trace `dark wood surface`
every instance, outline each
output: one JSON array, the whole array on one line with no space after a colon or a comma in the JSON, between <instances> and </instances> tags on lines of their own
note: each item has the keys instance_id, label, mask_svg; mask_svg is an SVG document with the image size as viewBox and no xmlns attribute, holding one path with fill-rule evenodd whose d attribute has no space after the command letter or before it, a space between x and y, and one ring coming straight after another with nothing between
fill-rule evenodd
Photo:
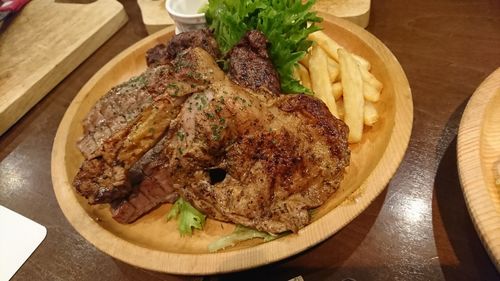
<instances>
[{"instance_id":1,"label":"dark wood surface","mask_svg":"<svg viewBox=\"0 0 500 281\"><path fill-rule=\"evenodd\" d=\"M226 275L199 277L176 276L139 269L114 259L97 250L75 231L66 220L58 206L52 188L50 170L50 158L53 140L59 123L70 102L87 80L110 59L135 42L147 36L136 1L123 1L130 20L126 25L54 89L13 127L0 137L0 204L40 223L47 227L48 235L39 247L16 274L12 280L285 280L300 275L307 281L316 280L500 280L499 276L476 233L464 201L459 182L456 161L456 137L460 119L469 97L488 74L500 66L500 1L452 0L373 1L369 30L389 47L403 66L411 85L414 105L414 120L412 136L403 162L384 192L358 217L331 238L309 250L280 262L255 269Z\"/></svg>"}]
</instances>

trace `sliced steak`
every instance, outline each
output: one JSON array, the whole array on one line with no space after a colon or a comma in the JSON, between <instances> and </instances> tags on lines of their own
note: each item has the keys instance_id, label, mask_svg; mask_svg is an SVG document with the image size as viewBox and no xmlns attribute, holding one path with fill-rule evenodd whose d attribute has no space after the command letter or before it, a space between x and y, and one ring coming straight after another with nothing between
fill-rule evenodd
<instances>
[{"instance_id":1,"label":"sliced steak","mask_svg":"<svg viewBox=\"0 0 500 281\"><path fill-rule=\"evenodd\" d=\"M121 223L132 223L141 216L155 208L162 203L174 203L178 197L178 193L173 189L169 182L165 182L161 177L157 179L151 176L154 172L154 169L165 162L162 152L166 144L167 139L165 136L137 162L133 166L130 171L131 180L136 186L134 192L124 199L114 203L111 207L112 216L117 221ZM143 194L144 196L138 195Z\"/></svg>"},{"instance_id":2,"label":"sliced steak","mask_svg":"<svg viewBox=\"0 0 500 281\"><path fill-rule=\"evenodd\" d=\"M163 188L154 178L146 177L141 183L140 187L125 200L120 201L117 205L112 207L112 215L115 220L121 223L131 223L138 219L139 217L155 208L162 203L173 203L178 197L178 195L173 188Z\"/></svg>"},{"instance_id":3,"label":"sliced steak","mask_svg":"<svg viewBox=\"0 0 500 281\"><path fill-rule=\"evenodd\" d=\"M224 75L218 68L210 55L200 48L186 50L168 65L161 66L155 71L158 75L149 77L145 86L141 86L141 91L146 91L153 101L139 113L136 118L112 134L109 138L105 139L102 143L82 165L74 180L74 185L78 192L87 198L91 204L100 203L109 203L117 199L125 197L132 192L132 184L130 183L128 171L145 153L159 141L169 126L171 120L175 118L187 96L194 92L198 92L208 87L211 81L223 79Z\"/></svg>"},{"instance_id":4,"label":"sliced steak","mask_svg":"<svg viewBox=\"0 0 500 281\"><path fill-rule=\"evenodd\" d=\"M92 156L97 149L102 146L104 141L112 136L113 134L122 129L135 120L142 111L151 104L153 100L160 92L151 92L147 90L147 86L150 82L160 79L162 73L169 69L166 67L160 67L158 68L151 68L141 75L133 78L126 82L112 88L111 90L98 100L82 122L84 131L83 136L78 143L78 147L86 159L92 158Z\"/></svg>"}]
</instances>

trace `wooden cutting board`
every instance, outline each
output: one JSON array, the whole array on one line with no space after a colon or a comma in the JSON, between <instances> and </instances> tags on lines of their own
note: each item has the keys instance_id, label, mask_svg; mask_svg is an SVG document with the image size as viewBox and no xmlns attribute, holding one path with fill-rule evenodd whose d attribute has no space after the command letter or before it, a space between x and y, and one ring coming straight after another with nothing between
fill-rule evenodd
<instances>
[{"instance_id":1,"label":"wooden cutting board","mask_svg":"<svg viewBox=\"0 0 500 281\"><path fill-rule=\"evenodd\" d=\"M333 15L350 21L364 28L368 26L369 21L371 0L316 0L316 4L314 5L314 9L321 12L328 13Z\"/></svg>"},{"instance_id":2,"label":"wooden cutting board","mask_svg":"<svg viewBox=\"0 0 500 281\"><path fill-rule=\"evenodd\" d=\"M173 19L171 18L166 10L165 5L166 0L137 0L139 6L141 11L143 22L148 33L151 34L164 28L170 25L173 25L174 23Z\"/></svg>"},{"instance_id":3,"label":"wooden cutting board","mask_svg":"<svg viewBox=\"0 0 500 281\"><path fill-rule=\"evenodd\" d=\"M127 20L127 16L122 5L115 0L98 0L92 3L81 4L73 3L62 3L51 0L35 0L28 3L0 36L0 135L4 132L20 118L65 77L117 31Z\"/></svg>"},{"instance_id":4,"label":"wooden cutting board","mask_svg":"<svg viewBox=\"0 0 500 281\"><path fill-rule=\"evenodd\" d=\"M346 19L364 28L368 25L369 20L371 0L317 0L313 9L342 18ZM139 6L141 10L142 16L147 32L151 34L164 28L169 25L175 24L174 23L165 8L165 0L137 0Z\"/></svg>"}]
</instances>

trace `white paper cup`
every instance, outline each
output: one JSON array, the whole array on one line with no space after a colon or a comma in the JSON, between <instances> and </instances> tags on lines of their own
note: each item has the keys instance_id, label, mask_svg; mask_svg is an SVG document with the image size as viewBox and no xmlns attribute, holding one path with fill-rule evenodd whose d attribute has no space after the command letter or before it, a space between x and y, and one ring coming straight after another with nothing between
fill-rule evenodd
<instances>
[{"instance_id":1,"label":"white paper cup","mask_svg":"<svg viewBox=\"0 0 500 281\"><path fill-rule=\"evenodd\" d=\"M199 13L198 10L208 3L208 0L166 0L166 7L167 11L175 23L176 27L175 33L178 34L182 32L206 28L207 26L204 13Z\"/></svg>"}]
</instances>

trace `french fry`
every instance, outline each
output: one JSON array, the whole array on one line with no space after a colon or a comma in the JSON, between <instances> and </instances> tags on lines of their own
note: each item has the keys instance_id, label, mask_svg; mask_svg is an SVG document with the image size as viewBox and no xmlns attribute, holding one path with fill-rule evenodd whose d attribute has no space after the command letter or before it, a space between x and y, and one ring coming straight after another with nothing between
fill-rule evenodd
<instances>
[{"instance_id":1,"label":"french fry","mask_svg":"<svg viewBox=\"0 0 500 281\"><path fill-rule=\"evenodd\" d=\"M343 93L343 89L342 84L341 82L336 82L332 84L332 94L336 100L340 99Z\"/></svg>"},{"instance_id":2,"label":"french fry","mask_svg":"<svg viewBox=\"0 0 500 281\"><path fill-rule=\"evenodd\" d=\"M336 101L337 109L339 114L339 118L343 120L345 115L345 111L343 99L340 99Z\"/></svg>"},{"instance_id":3,"label":"french fry","mask_svg":"<svg viewBox=\"0 0 500 281\"><path fill-rule=\"evenodd\" d=\"M338 62L333 59L334 58L328 57L328 63L337 68L339 68L339 66Z\"/></svg>"},{"instance_id":4,"label":"french fry","mask_svg":"<svg viewBox=\"0 0 500 281\"><path fill-rule=\"evenodd\" d=\"M359 65L361 69L365 69L366 71L370 71L371 67L371 66L370 62L369 62L362 57L355 54L353 54L351 55L355 58Z\"/></svg>"},{"instance_id":5,"label":"french fry","mask_svg":"<svg viewBox=\"0 0 500 281\"><path fill-rule=\"evenodd\" d=\"M354 143L359 142L362 138L363 130L363 126L373 126L380 118L374 103L379 101L383 85L370 71L371 65L368 61L361 57L346 51L342 46L322 32L318 31L309 35L309 39L315 42L307 54L300 62L304 67L299 69L298 74L303 85L307 84L308 79L313 90L318 98L322 99L334 115L343 119L350 129L349 136L349 142ZM325 75L329 78L330 82L329 86L325 84L326 79ZM330 94L326 94L329 88L331 89ZM324 64L325 56L327 62Z\"/></svg>"},{"instance_id":6,"label":"french fry","mask_svg":"<svg viewBox=\"0 0 500 281\"><path fill-rule=\"evenodd\" d=\"M329 37L324 33L321 31L317 31L309 35L309 39L315 42L324 49L327 54L331 57L337 61L339 61L339 57L337 51L338 49L342 48L338 43Z\"/></svg>"},{"instance_id":7,"label":"french fry","mask_svg":"<svg viewBox=\"0 0 500 281\"><path fill-rule=\"evenodd\" d=\"M379 92L381 92L383 85L375 76L366 69L362 67L360 67L360 69L363 81L364 81L370 84Z\"/></svg>"},{"instance_id":8,"label":"french fry","mask_svg":"<svg viewBox=\"0 0 500 281\"><path fill-rule=\"evenodd\" d=\"M362 79L359 65L349 52L341 48L338 51L339 62L341 75L341 79L343 87L343 97L345 112L344 121L349 128L349 132L348 141L351 143L356 143L361 141L363 131L364 115L363 79Z\"/></svg>"},{"instance_id":9,"label":"french fry","mask_svg":"<svg viewBox=\"0 0 500 281\"><path fill-rule=\"evenodd\" d=\"M332 94L331 84L328 72L327 63L327 56L323 49L318 46L313 46L309 60L309 69L311 81L312 89L316 96L324 102L327 106L332 114L337 117L339 116L337 110L335 100Z\"/></svg>"},{"instance_id":10,"label":"french fry","mask_svg":"<svg viewBox=\"0 0 500 281\"><path fill-rule=\"evenodd\" d=\"M295 66L293 70L292 75L295 80L299 80L300 82L301 78L300 80L299 65L301 64L299 64Z\"/></svg>"},{"instance_id":11,"label":"french fry","mask_svg":"<svg viewBox=\"0 0 500 281\"><path fill-rule=\"evenodd\" d=\"M340 70L337 62L330 58L328 58L327 67L328 67L328 71L331 83L335 82L338 80L340 72Z\"/></svg>"},{"instance_id":12,"label":"french fry","mask_svg":"<svg viewBox=\"0 0 500 281\"><path fill-rule=\"evenodd\" d=\"M369 101L365 101L364 108L364 124L368 126L372 126L378 121L379 117L379 115L373 103Z\"/></svg>"},{"instance_id":13,"label":"french fry","mask_svg":"<svg viewBox=\"0 0 500 281\"><path fill-rule=\"evenodd\" d=\"M298 70L299 76L303 86L309 89L311 89L311 82L309 72L307 68L301 64L299 62L298 66Z\"/></svg>"},{"instance_id":14,"label":"french fry","mask_svg":"<svg viewBox=\"0 0 500 281\"><path fill-rule=\"evenodd\" d=\"M299 63L303 65L307 68L309 68L309 61L311 50L310 48L306 54L305 54L303 58L299 60Z\"/></svg>"},{"instance_id":15,"label":"french fry","mask_svg":"<svg viewBox=\"0 0 500 281\"><path fill-rule=\"evenodd\" d=\"M365 100L372 102L377 102L380 98L380 92L371 84L365 81L363 81L363 93Z\"/></svg>"},{"instance_id":16,"label":"french fry","mask_svg":"<svg viewBox=\"0 0 500 281\"><path fill-rule=\"evenodd\" d=\"M322 31L317 31L310 34L309 37L310 40L314 41L323 48L328 55L337 61L339 61L338 50L342 48L339 44L328 36ZM352 55L357 62L361 65L368 70L371 68L371 64L368 61L361 57L356 55Z\"/></svg>"}]
</instances>

